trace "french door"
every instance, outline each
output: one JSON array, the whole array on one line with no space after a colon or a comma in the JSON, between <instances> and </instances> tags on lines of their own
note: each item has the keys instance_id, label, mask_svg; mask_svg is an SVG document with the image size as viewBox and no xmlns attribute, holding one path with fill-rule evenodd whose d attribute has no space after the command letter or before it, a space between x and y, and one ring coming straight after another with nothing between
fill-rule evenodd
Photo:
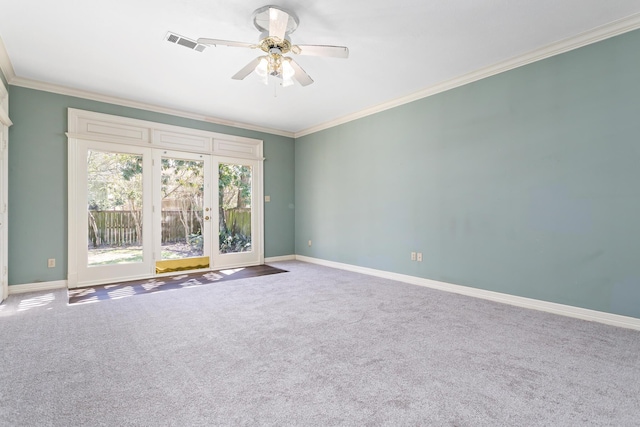
<instances>
[{"instance_id":1,"label":"french door","mask_svg":"<svg viewBox=\"0 0 640 427\"><path fill-rule=\"evenodd\" d=\"M69 188L75 190L75 224L70 224L75 230L75 241L69 241L70 260L75 256L77 277L72 277L73 266L70 270L70 284L86 285L146 277L153 271L153 237L152 233L153 207L151 174L152 170L152 150L148 148L100 142L79 140L76 147L75 177L69 176L74 182Z\"/></svg>"},{"instance_id":2,"label":"french door","mask_svg":"<svg viewBox=\"0 0 640 427\"><path fill-rule=\"evenodd\" d=\"M74 287L151 277L178 271L233 268L263 263L261 210L255 208L261 200L261 161L241 160L212 155L85 140L78 140L75 146L75 176L70 173L70 196L75 198L75 224L70 224L74 229L75 239L70 239L70 263L69 286Z\"/></svg>"},{"instance_id":3,"label":"french door","mask_svg":"<svg viewBox=\"0 0 640 427\"><path fill-rule=\"evenodd\" d=\"M162 150L153 150L154 180L154 202L155 248L154 253L156 273L161 273L208 268L210 267L211 238L211 184L210 155Z\"/></svg>"},{"instance_id":4,"label":"french door","mask_svg":"<svg viewBox=\"0 0 640 427\"><path fill-rule=\"evenodd\" d=\"M254 160L243 160L221 157L216 157L214 174L216 193L216 208L214 215L217 226L216 236L212 250L214 264L219 268L225 268L249 265L261 264L263 260L262 253L262 219L259 210L254 209L262 199L261 188L256 181L261 177L261 163Z\"/></svg>"}]
</instances>

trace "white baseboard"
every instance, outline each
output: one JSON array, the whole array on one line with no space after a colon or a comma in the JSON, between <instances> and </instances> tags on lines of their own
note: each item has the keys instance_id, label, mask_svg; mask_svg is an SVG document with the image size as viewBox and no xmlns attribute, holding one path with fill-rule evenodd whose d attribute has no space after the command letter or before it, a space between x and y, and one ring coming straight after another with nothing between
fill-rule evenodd
<instances>
[{"instance_id":1,"label":"white baseboard","mask_svg":"<svg viewBox=\"0 0 640 427\"><path fill-rule=\"evenodd\" d=\"M9 291L9 295L19 294L32 292L45 291L67 288L67 280L61 280L59 281L55 281L34 283L26 284L12 285L8 286Z\"/></svg>"},{"instance_id":2,"label":"white baseboard","mask_svg":"<svg viewBox=\"0 0 640 427\"><path fill-rule=\"evenodd\" d=\"M595 322L637 330L640 330L640 319L588 309L507 294L469 287L412 276L330 261L305 256L297 255L296 260L359 273L431 288L512 305Z\"/></svg>"},{"instance_id":3,"label":"white baseboard","mask_svg":"<svg viewBox=\"0 0 640 427\"><path fill-rule=\"evenodd\" d=\"M296 260L296 255L287 255L285 256L281 256L265 258L264 261L266 263L274 262L291 261Z\"/></svg>"}]
</instances>

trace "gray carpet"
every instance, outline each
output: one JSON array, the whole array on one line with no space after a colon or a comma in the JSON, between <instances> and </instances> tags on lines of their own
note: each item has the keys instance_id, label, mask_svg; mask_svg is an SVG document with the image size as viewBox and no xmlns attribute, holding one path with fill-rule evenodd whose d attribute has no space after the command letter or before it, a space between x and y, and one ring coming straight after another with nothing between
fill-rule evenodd
<instances>
[{"instance_id":1,"label":"gray carpet","mask_svg":"<svg viewBox=\"0 0 640 427\"><path fill-rule=\"evenodd\" d=\"M12 296L0 308L0 426L155 426L268 425L323 426L339 425L550 426L606 425L629 426L640 424L640 333L390 281L298 262L274 263L290 273L258 277L115 300L68 306L66 290Z\"/></svg>"}]
</instances>

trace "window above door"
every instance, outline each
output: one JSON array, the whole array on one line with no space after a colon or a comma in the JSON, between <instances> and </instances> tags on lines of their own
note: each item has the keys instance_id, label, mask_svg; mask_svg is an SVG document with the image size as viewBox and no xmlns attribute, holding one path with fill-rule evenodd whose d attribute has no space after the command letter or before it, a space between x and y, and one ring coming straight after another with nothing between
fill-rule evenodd
<instances>
[{"instance_id":1,"label":"window above door","mask_svg":"<svg viewBox=\"0 0 640 427\"><path fill-rule=\"evenodd\" d=\"M143 146L217 155L241 159L263 160L263 141L261 140L218 133L117 116L70 108L68 108L68 130L67 134L69 138Z\"/></svg>"}]
</instances>

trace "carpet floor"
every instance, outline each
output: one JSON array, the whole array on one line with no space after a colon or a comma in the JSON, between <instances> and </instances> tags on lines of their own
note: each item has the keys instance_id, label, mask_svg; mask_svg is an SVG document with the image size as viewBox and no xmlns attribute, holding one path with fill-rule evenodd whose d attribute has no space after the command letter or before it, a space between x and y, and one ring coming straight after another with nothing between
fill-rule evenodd
<instances>
[{"instance_id":1,"label":"carpet floor","mask_svg":"<svg viewBox=\"0 0 640 427\"><path fill-rule=\"evenodd\" d=\"M273 264L289 273L235 280L88 304L68 304L66 290L10 296L0 307L0 426L209 426L214 425L285 426L572 426L595 425L638 426L640 418L640 332L545 313L295 261Z\"/></svg>"}]
</instances>

